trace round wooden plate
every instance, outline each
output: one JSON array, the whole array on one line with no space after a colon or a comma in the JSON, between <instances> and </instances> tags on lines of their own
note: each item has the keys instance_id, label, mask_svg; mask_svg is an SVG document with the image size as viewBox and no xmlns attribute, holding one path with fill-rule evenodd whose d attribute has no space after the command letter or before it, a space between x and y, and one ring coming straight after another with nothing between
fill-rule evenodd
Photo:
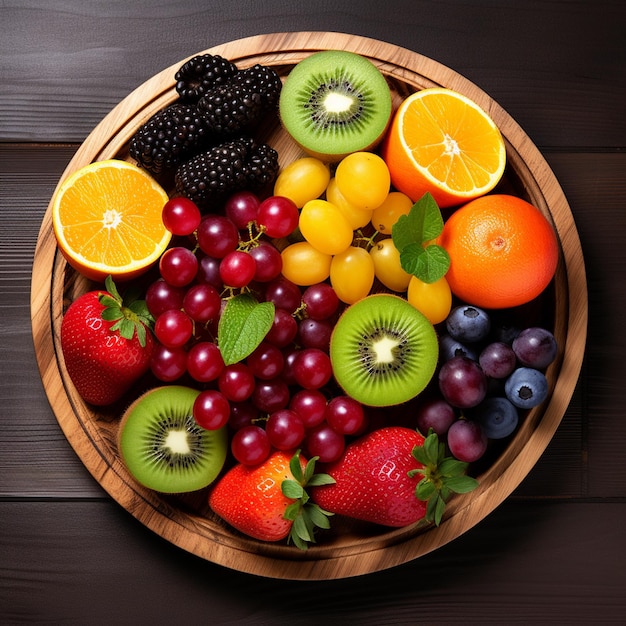
<instances>
[{"instance_id":1,"label":"round wooden plate","mask_svg":"<svg viewBox=\"0 0 626 626\"><path fill-rule=\"evenodd\" d=\"M563 416L577 382L583 358L587 326L587 292L583 256L573 217L561 188L541 154L520 127L495 101L473 84L445 66L409 50L375 40L339 33L301 32L254 36L203 51L224 56L243 68L258 63L273 66L283 77L303 58L316 51L326 49L348 49L369 58L387 78L397 104L412 91L433 86L449 87L473 99L495 120L506 141L508 164L503 187L529 200L551 220L558 235L562 254L553 285L542 301L560 347L559 359L547 369L551 392L548 401L528 413L514 438L479 475L480 488L469 494L453 498L439 527L414 526L388 531L354 523L339 524L328 538L304 552L292 546L264 543L241 536L209 512L202 494L168 498L139 486L126 471L117 454L115 440L120 409L95 410L81 400L68 377L61 354L59 337L61 321L66 305L93 285L70 269L56 247L49 207L44 217L35 253L32 282L31 309L34 343L41 375L52 408L66 437L95 479L118 503L150 529L172 543L200 557L235 570L273 578L298 579L333 579L353 576L385 569L412 560L453 540L483 519L519 485L547 446ZM127 145L135 130L155 112L175 100L174 75L184 59L146 81L110 112L86 139L69 164L61 180L89 162L111 158L129 159ZM283 165L301 154L277 123L266 130L266 140L277 149Z\"/></svg>"}]
</instances>

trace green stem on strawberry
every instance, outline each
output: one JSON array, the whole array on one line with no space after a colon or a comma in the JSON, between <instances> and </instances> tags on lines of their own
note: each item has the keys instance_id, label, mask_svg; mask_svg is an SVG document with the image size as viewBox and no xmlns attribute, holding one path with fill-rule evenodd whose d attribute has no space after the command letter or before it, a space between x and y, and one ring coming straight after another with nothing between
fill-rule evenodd
<instances>
[{"instance_id":1,"label":"green stem on strawberry","mask_svg":"<svg viewBox=\"0 0 626 626\"><path fill-rule=\"evenodd\" d=\"M310 501L309 496L306 491L306 487L327 485L335 483L334 479L327 474L321 473L315 474L315 464L319 457L313 457L309 459L303 472L300 462L300 451L297 451L290 461L290 469L294 479L287 479L282 482L281 487L282 493L287 497L296 501L288 506L284 514L284 518L293 522L289 535L288 540L293 542L295 546L305 551L310 543L315 543L314 533L316 528L330 529L329 517L334 514L327 511Z\"/></svg>"},{"instance_id":2,"label":"green stem on strawberry","mask_svg":"<svg viewBox=\"0 0 626 626\"><path fill-rule=\"evenodd\" d=\"M412 451L412 456L423 465L423 468L408 471L411 477L419 473L423 476L415 490L415 495L419 499L428 503L425 518L428 522L434 522L438 527L441 522L447 501L453 493L461 494L470 492L478 486L478 480L465 474L469 463L462 462L452 457L446 457L445 443L440 442L436 433L431 428L422 446L415 446Z\"/></svg>"},{"instance_id":3,"label":"green stem on strawberry","mask_svg":"<svg viewBox=\"0 0 626 626\"><path fill-rule=\"evenodd\" d=\"M99 302L105 307L102 313L102 320L117 322L111 326L110 331L118 331L123 338L131 340L136 332L141 348L146 346L146 330L153 328L154 320L144 300L140 300L134 297L124 299L120 294L110 274L105 281L105 286L107 293L100 293Z\"/></svg>"}]
</instances>

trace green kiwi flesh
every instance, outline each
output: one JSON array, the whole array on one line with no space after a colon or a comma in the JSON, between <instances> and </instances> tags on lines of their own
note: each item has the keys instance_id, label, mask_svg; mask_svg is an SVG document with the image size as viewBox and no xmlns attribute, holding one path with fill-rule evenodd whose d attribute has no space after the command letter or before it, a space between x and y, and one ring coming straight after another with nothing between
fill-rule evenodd
<instances>
[{"instance_id":1,"label":"green kiwi flesh","mask_svg":"<svg viewBox=\"0 0 626 626\"><path fill-rule=\"evenodd\" d=\"M330 346L330 357L336 381L348 395L365 405L379 407L401 404L417 396L429 383L436 369L439 352L436 331L427 318L404 299L398 296L380 293L368 296L348 307L339 319L332 334Z\"/></svg>"},{"instance_id":2,"label":"green kiwi flesh","mask_svg":"<svg viewBox=\"0 0 626 626\"><path fill-rule=\"evenodd\" d=\"M385 78L375 65L363 56L348 51L327 50L314 53L297 63L290 72L281 91L279 102L279 113L284 128L299 145L308 153L326 161L335 161L352 152L374 149L381 140L388 126L392 111L391 92Z\"/></svg>"},{"instance_id":3,"label":"green kiwi flesh","mask_svg":"<svg viewBox=\"0 0 626 626\"><path fill-rule=\"evenodd\" d=\"M141 485L162 493L186 493L204 488L216 479L225 462L227 450L227 434L225 428L214 431L204 429L197 425L192 415L193 404L200 391L188 387L174 385L155 388L145 393L129 406L122 417L119 430L118 445L120 455L129 472Z\"/></svg>"}]
</instances>

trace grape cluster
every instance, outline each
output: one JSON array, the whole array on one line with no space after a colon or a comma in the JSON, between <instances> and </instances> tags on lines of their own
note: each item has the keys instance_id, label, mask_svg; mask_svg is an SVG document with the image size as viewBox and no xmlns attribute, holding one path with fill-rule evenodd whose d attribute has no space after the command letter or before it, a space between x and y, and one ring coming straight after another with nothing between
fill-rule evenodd
<instances>
[{"instance_id":1,"label":"grape cluster","mask_svg":"<svg viewBox=\"0 0 626 626\"><path fill-rule=\"evenodd\" d=\"M159 277L146 289L146 304L155 321L154 332L157 342L151 363L152 374L161 382L173 382L189 376L201 390L194 407L194 417L202 427L213 430L227 426L232 430L231 450L235 459L244 464L257 464L266 458L272 449L287 450L302 447L325 462L336 460L343 452L347 437L363 430L366 418L363 407L353 399L328 388L332 381L332 369L329 354L330 337L334 324L344 305L330 284L322 282L302 287L284 277L282 257L274 241L290 234L298 226L298 211L293 201L281 196L271 196L261 201L255 194L243 190L228 198L222 214L202 214L194 203L185 198L173 198L164 207L163 218L165 226L184 242L168 248L159 261ZM271 328L256 349L243 361L226 365L215 339L220 316L229 297L244 290L253 293L258 300L274 303L274 319Z\"/></svg>"},{"instance_id":2,"label":"grape cluster","mask_svg":"<svg viewBox=\"0 0 626 626\"><path fill-rule=\"evenodd\" d=\"M485 453L490 439L505 439L517 429L521 416L520 412L538 405L546 399L549 389L544 370L557 356L557 343L553 334L545 328L534 326L521 329L508 328L506 333L496 333L489 312L474 306L460 305L452 309L445 322L445 331L440 338L440 365L437 382L438 394L417 406L417 427L424 433L431 428L441 436L446 436L450 452L459 460L469 462L477 461Z\"/></svg>"}]
</instances>

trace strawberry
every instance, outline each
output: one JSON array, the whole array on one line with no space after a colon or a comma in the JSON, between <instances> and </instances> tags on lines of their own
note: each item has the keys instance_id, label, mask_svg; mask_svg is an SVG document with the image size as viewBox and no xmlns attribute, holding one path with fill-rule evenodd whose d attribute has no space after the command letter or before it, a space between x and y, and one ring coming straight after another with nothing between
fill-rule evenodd
<instances>
[{"instance_id":1,"label":"strawberry","mask_svg":"<svg viewBox=\"0 0 626 626\"><path fill-rule=\"evenodd\" d=\"M465 475L467 464L445 456L445 445L439 442L436 434L431 431L426 440L418 431L398 426L390 426L373 431L348 445L342 458L326 467L326 473L335 479L336 483L312 489L310 498L321 507L334 513L390 527L402 527L424 519L440 524L446 501L452 492L463 493L472 490L477 484L476 480Z\"/></svg>"},{"instance_id":2,"label":"strawberry","mask_svg":"<svg viewBox=\"0 0 626 626\"><path fill-rule=\"evenodd\" d=\"M149 369L154 340L147 330L152 319L143 301L135 300L126 306L110 276L105 283L106 290L96 290L85 293L70 305L61 323L61 348L69 376L81 397L91 404L102 406L111 404L120 398Z\"/></svg>"},{"instance_id":3,"label":"strawberry","mask_svg":"<svg viewBox=\"0 0 626 626\"><path fill-rule=\"evenodd\" d=\"M235 465L216 483L209 496L209 505L214 512L239 531L251 537L265 541L275 542L287 538L303 551L309 542L314 542L314 528L329 528L328 513L310 501L304 487L327 484L333 481L326 474L314 474L316 456L307 462L298 451L294 454L282 451L275 451L265 461L257 466Z\"/></svg>"}]
</instances>

